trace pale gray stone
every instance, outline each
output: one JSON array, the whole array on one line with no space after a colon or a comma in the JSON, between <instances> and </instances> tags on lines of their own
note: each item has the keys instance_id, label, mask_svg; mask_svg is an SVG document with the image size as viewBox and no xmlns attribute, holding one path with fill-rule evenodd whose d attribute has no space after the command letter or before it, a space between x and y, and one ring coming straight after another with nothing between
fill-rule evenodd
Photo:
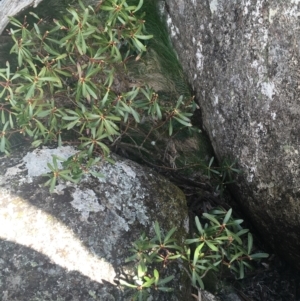
<instances>
[{"instance_id":1,"label":"pale gray stone","mask_svg":"<svg viewBox=\"0 0 300 301\"><path fill-rule=\"evenodd\" d=\"M208 133L219 160L226 157L237 161L242 173L232 191L237 199L267 242L280 254L300 268L300 242L299 238L300 226L300 205L299 201L300 191L300 167L299 163L300 141L300 100L299 69L300 59L299 52L300 30L299 24L300 8L300 1L281 1L275 0L239 1L217 0L202 1L188 0L165 0L164 11L174 46L197 96L202 112L203 124Z\"/></svg>"}]
</instances>

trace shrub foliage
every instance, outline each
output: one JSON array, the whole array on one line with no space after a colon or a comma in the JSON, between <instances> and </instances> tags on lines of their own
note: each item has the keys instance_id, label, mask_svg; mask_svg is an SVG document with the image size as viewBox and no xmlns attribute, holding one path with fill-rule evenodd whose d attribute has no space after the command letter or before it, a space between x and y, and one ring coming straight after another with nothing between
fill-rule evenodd
<instances>
[{"instance_id":1,"label":"shrub foliage","mask_svg":"<svg viewBox=\"0 0 300 301\"><path fill-rule=\"evenodd\" d=\"M209 271L221 272L223 267L233 273L238 280L244 278L246 270L252 269L251 261L268 257L269 255L265 253L253 253L253 237L249 230L241 227L243 220L232 217L232 208L227 211L222 208L215 208L209 213L204 213L201 221L197 216L195 219L196 230L192 239L186 239L184 243L175 238L176 228L171 229L168 233L163 233L157 221L154 226L155 234L154 238L149 238L144 234L136 241L134 242L131 250L132 254L126 261L135 263L135 273L132 277L132 282L121 280L121 283L134 291L133 300L137 300L142 301L147 299L150 295L154 295L156 291L169 292L173 292L172 281L176 275L166 275L167 267L173 263L177 263L190 279L192 284L198 291L198 296L201 295L201 291L204 287L205 277Z\"/></svg>"},{"instance_id":2,"label":"shrub foliage","mask_svg":"<svg viewBox=\"0 0 300 301\"><path fill-rule=\"evenodd\" d=\"M53 188L58 178L78 180L83 172L88 172L87 164L91 166L102 158L107 157L111 147L116 145L122 138L127 136L134 147L142 149L151 131L159 128L171 135L175 126L191 127L190 118L193 107L192 98L187 103L182 95L170 105L161 104L157 93L144 82L136 81L128 75L128 65L139 64L147 48L147 43L153 36L146 33L144 15L139 12L143 4L142 0L136 5L130 5L124 0L106 0L100 2L97 7L85 6L79 1L78 8L67 8L67 14L60 20L54 20L52 24L47 24L34 13L32 14L36 21L31 27L25 18L23 23L14 18L10 18L11 27L9 32L14 42L11 52L17 60L18 67L13 71L8 61L5 68L0 68L0 151L8 154L11 150L13 138L22 135L31 141L34 147L49 143L56 143L60 146L64 143L71 143L77 146L80 151L72 159L72 164L68 162L63 174L55 167L60 159L56 158L51 166L52 174L48 183ZM129 132L142 124L148 126L142 142L138 146Z\"/></svg>"}]
</instances>

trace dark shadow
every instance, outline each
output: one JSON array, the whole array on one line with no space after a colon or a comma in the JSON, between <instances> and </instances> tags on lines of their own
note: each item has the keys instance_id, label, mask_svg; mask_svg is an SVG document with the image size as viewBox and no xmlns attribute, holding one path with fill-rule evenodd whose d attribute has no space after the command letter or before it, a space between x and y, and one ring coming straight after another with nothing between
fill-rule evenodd
<instances>
[{"instance_id":1,"label":"dark shadow","mask_svg":"<svg viewBox=\"0 0 300 301\"><path fill-rule=\"evenodd\" d=\"M115 300L106 292L113 285L109 283L102 284L94 281L86 277L75 271L68 271L60 266L52 263L50 258L25 246L9 241L0 239L0 274L1 279L0 284L1 300L6 301L52 301L56 300L71 301L76 300L80 301L97 300ZM99 299L99 296L103 296L103 298Z\"/></svg>"}]
</instances>

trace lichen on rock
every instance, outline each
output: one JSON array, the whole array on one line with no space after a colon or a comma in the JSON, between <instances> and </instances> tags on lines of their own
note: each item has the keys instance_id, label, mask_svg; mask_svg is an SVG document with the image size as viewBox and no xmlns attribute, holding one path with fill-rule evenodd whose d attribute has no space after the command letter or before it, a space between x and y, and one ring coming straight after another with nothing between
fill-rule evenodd
<instances>
[{"instance_id":1,"label":"lichen on rock","mask_svg":"<svg viewBox=\"0 0 300 301\"><path fill-rule=\"evenodd\" d=\"M148 235L153 234L152 224L156 219L165 232L176 225L178 229L177 238L184 240L187 234L184 226L187 222L187 210L184 194L175 186L151 170L115 156L115 164L102 162L94 168L103 174L104 178L97 178L87 174L78 184L60 181L52 195L43 184L45 180L41 175L47 172L47 164L54 153L66 159L77 151L69 146L56 149L45 148L32 151L25 150L12 154L11 158L1 157L2 174L0 180L0 218L2 226L0 230L0 251L1 279L0 286L3 300L15 301L28 300L126 300L130 297L116 282L125 269L123 265L131 244L144 230ZM172 268L172 272L177 274L174 284L176 294L168 295L159 300L182 300L185 289L180 270Z\"/></svg>"}]
</instances>

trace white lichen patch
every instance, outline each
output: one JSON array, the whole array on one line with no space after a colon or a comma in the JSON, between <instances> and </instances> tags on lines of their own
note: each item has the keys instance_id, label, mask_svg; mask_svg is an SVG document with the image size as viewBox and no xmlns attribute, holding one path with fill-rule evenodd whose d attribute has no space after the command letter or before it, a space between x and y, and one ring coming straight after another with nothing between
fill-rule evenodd
<instances>
[{"instance_id":1,"label":"white lichen patch","mask_svg":"<svg viewBox=\"0 0 300 301\"><path fill-rule=\"evenodd\" d=\"M214 13L218 10L218 0L211 0L210 3L209 2L211 12Z\"/></svg>"},{"instance_id":2,"label":"white lichen patch","mask_svg":"<svg viewBox=\"0 0 300 301\"><path fill-rule=\"evenodd\" d=\"M202 50L202 46L200 42L197 42L196 60L197 63L196 64L197 68L201 75L203 69L204 55L203 57Z\"/></svg>"},{"instance_id":3,"label":"white lichen patch","mask_svg":"<svg viewBox=\"0 0 300 301\"><path fill-rule=\"evenodd\" d=\"M272 120L276 120L276 112L272 112L271 115Z\"/></svg>"},{"instance_id":4,"label":"white lichen patch","mask_svg":"<svg viewBox=\"0 0 300 301\"><path fill-rule=\"evenodd\" d=\"M251 3L253 2L249 1L251 6L252 4L254 7L255 8L252 12L252 15L253 19L260 19L261 15L262 8L264 1L262 0L258 0L254 5Z\"/></svg>"},{"instance_id":5,"label":"white lichen patch","mask_svg":"<svg viewBox=\"0 0 300 301\"><path fill-rule=\"evenodd\" d=\"M70 204L81 213L81 217L82 221L86 221L87 222L89 215L90 212L96 212L103 211L105 208L101 205L99 203L96 195L94 191L90 189L81 190L77 188L76 188L74 192L72 194L73 200Z\"/></svg>"},{"instance_id":6,"label":"white lichen patch","mask_svg":"<svg viewBox=\"0 0 300 301\"><path fill-rule=\"evenodd\" d=\"M39 176L43 174L48 173L50 170L47 164L53 162L53 156L56 156L64 160L68 159L69 157L73 155L77 152L73 147L67 146L64 146L53 149L46 148L40 149L36 149L33 151L28 153L24 156L23 161L25 164L28 171L28 178ZM58 167L61 168L61 164L58 160Z\"/></svg>"},{"instance_id":7,"label":"white lichen patch","mask_svg":"<svg viewBox=\"0 0 300 301\"><path fill-rule=\"evenodd\" d=\"M284 14L290 17L298 17L300 14L300 12L298 8L298 4L300 3L300 0L291 0L291 3L295 5L291 5L284 13L286 13Z\"/></svg>"},{"instance_id":8,"label":"white lichen patch","mask_svg":"<svg viewBox=\"0 0 300 301\"><path fill-rule=\"evenodd\" d=\"M277 15L278 9L279 8L272 9L271 7L269 10L269 21L272 25L274 17Z\"/></svg>"},{"instance_id":9,"label":"white lichen patch","mask_svg":"<svg viewBox=\"0 0 300 301\"><path fill-rule=\"evenodd\" d=\"M170 33L172 38L175 37L175 36L180 34L179 31L179 29L173 24L172 19L168 13L167 18L167 23L169 30L170 28Z\"/></svg>"},{"instance_id":10,"label":"white lichen patch","mask_svg":"<svg viewBox=\"0 0 300 301\"><path fill-rule=\"evenodd\" d=\"M219 102L219 96L218 95L214 95L213 103L215 107Z\"/></svg>"},{"instance_id":11,"label":"white lichen patch","mask_svg":"<svg viewBox=\"0 0 300 301\"><path fill-rule=\"evenodd\" d=\"M136 177L136 174L131 167L127 165L122 163L118 163L119 167L120 165L122 169L123 169L127 176L134 178Z\"/></svg>"},{"instance_id":12,"label":"white lichen patch","mask_svg":"<svg viewBox=\"0 0 300 301\"><path fill-rule=\"evenodd\" d=\"M259 61L258 60L254 60L250 65L252 68L257 69L257 68L259 65Z\"/></svg>"},{"instance_id":13,"label":"white lichen patch","mask_svg":"<svg viewBox=\"0 0 300 301\"><path fill-rule=\"evenodd\" d=\"M268 194L272 197L274 197L274 190L275 184L272 182L268 183L264 183L260 182L257 187L259 190L266 189L268 190Z\"/></svg>"},{"instance_id":14,"label":"white lichen patch","mask_svg":"<svg viewBox=\"0 0 300 301\"><path fill-rule=\"evenodd\" d=\"M10 184L10 179L14 178L15 180L25 169L27 174L21 177L19 177L18 182L20 185L26 183L31 183L33 177L40 176L49 172L50 170L47 165L48 163L53 164L53 156L57 156L63 160L66 160L77 152L74 148L69 146L59 147L55 149L50 149L46 148L40 149L36 149L32 151L27 153L22 159L22 163L9 168L7 168L5 175L2 177L0 177L0 184ZM58 161L58 167L61 168L62 166L60 161Z\"/></svg>"},{"instance_id":15,"label":"white lichen patch","mask_svg":"<svg viewBox=\"0 0 300 301\"><path fill-rule=\"evenodd\" d=\"M131 224L137 221L143 225L147 225L149 218L147 214L147 209L144 204L143 201L148 194L147 190L143 189L142 184L137 176L136 171L125 161L117 161L114 165L104 164L101 167L101 171L104 175L104 178L100 178L98 182L103 183L98 186L98 192L104 196L98 201L103 205L117 215L120 210L124 213L129 213L124 215L126 218L126 223ZM120 231L128 229L128 225L115 223L116 230ZM87 177L84 181L88 181Z\"/></svg>"},{"instance_id":16,"label":"white lichen patch","mask_svg":"<svg viewBox=\"0 0 300 301\"><path fill-rule=\"evenodd\" d=\"M283 151L287 154L294 155L292 154L298 155L298 153L299 153L297 149L296 149L292 146L288 144L282 146Z\"/></svg>"},{"instance_id":17,"label":"white lichen patch","mask_svg":"<svg viewBox=\"0 0 300 301\"><path fill-rule=\"evenodd\" d=\"M247 175L247 180L249 183L253 181L254 173L255 168L251 169L250 169L249 173Z\"/></svg>"},{"instance_id":18,"label":"white lichen patch","mask_svg":"<svg viewBox=\"0 0 300 301\"><path fill-rule=\"evenodd\" d=\"M244 1L243 15L247 15L249 11L249 9L248 8L251 3L251 1L249 0L248 0Z\"/></svg>"},{"instance_id":19,"label":"white lichen patch","mask_svg":"<svg viewBox=\"0 0 300 301\"><path fill-rule=\"evenodd\" d=\"M276 91L275 86L273 82L264 82L262 83L261 84L261 93L268 97L271 101L273 99L273 95L274 95Z\"/></svg>"}]
</instances>

